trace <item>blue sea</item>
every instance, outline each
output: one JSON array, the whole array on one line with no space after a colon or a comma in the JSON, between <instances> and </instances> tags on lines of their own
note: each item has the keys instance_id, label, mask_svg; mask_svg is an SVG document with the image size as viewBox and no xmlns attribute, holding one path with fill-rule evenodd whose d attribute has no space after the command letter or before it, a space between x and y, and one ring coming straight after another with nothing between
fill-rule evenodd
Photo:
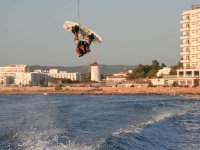
<instances>
[{"instance_id":1,"label":"blue sea","mask_svg":"<svg viewBox=\"0 0 200 150\"><path fill-rule=\"evenodd\" d=\"M16 96L0 96L0 150L200 150L200 100L197 98L176 96L154 95L81 95L72 96L58 95L37 96L18 95Z\"/></svg>"}]
</instances>

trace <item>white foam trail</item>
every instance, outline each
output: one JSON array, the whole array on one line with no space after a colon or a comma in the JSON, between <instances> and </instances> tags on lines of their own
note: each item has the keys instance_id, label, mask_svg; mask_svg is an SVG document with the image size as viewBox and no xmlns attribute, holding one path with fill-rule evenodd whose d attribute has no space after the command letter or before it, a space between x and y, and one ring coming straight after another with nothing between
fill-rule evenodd
<instances>
[{"instance_id":1,"label":"white foam trail","mask_svg":"<svg viewBox=\"0 0 200 150\"><path fill-rule=\"evenodd\" d=\"M49 146L49 142L47 141L36 141L38 142L33 144L35 145L30 145L26 147L25 148L25 149L30 150L45 150L43 149L48 150L94 150L94 148L90 147L92 146L80 145L76 145L76 144L72 142L67 144L61 144L57 145ZM23 147L25 146L23 145L22 145ZM31 142L30 140L29 142Z\"/></svg>"},{"instance_id":2,"label":"white foam trail","mask_svg":"<svg viewBox=\"0 0 200 150\"><path fill-rule=\"evenodd\" d=\"M51 116L47 114L42 114L35 112L31 112L26 114L25 118L26 122L26 126L20 130L15 133L14 138L15 138L19 141L17 145L17 149L34 150L91 150L95 149L91 146L85 145L81 145L77 144L69 139L69 138L65 136L61 137L63 134L67 132L66 129L58 128L54 126L53 122L54 118L51 118ZM60 142L58 138L64 138L65 140L64 142Z\"/></svg>"},{"instance_id":3,"label":"white foam trail","mask_svg":"<svg viewBox=\"0 0 200 150\"><path fill-rule=\"evenodd\" d=\"M169 112L170 111L162 112L160 114L153 116L152 117L150 120L142 122L138 124L129 126L125 129L120 129L113 133L112 135L115 136L119 136L123 134L135 133L139 133L143 131L146 126L154 124L154 123L162 121L167 118L173 117L175 115L180 115L178 116L184 115L190 110L194 109L196 107L200 108L198 107L200 106L199 103L195 103L193 104L189 104L181 106L180 110L173 110Z\"/></svg>"},{"instance_id":4,"label":"white foam trail","mask_svg":"<svg viewBox=\"0 0 200 150\"><path fill-rule=\"evenodd\" d=\"M27 150L62 150L93 150L95 149L91 146L83 145L79 145L72 141L68 140L68 142L66 143L59 143L58 138L59 137L55 135L51 135L55 137L51 139L46 139L46 137L50 137L49 133L42 133L30 132L19 136L22 143L18 144L18 148L21 148ZM62 132L58 130L56 131L53 132L59 134L60 132Z\"/></svg>"},{"instance_id":5,"label":"white foam trail","mask_svg":"<svg viewBox=\"0 0 200 150\"><path fill-rule=\"evenodd\" d=\"M172 116L174 114L171 112L162 112L161 114L154 116L153 115L153 120L157 122L164 120L166 118L168 118Z\"/></svg>"},{"instance_id":6,"label":"white foam trail","mask_svg":"<svg viewBox=\"0 0 200 150\"><path fill-rule=\"evenodd\" d=\"M44 150L42 149L49 150L92 150L94 149L90 146L81 145L77 145L73 143L65 144L61 144L54 146L49 146L48 147L49 143L48 141L39 141L39 142L33 145L31 145L27 147L26 148L26 149L31 150Z\"/></svg>"},{"instance_id":7,"label":"white foam trail","mask_svg":"<svg viewBox=\"0 0 200 150\"><path fill-rule=\"evenodd\" d=\"M153 118L147 121L143 122L142 122L136 125L133 125L129 126L125 129L120 129L113 133L112 135L115 136L119 136L123 134L138 133L142 132L146 126L151 125L157 122L163 121L165 118L169 118L169 117L173 116L173 113L169 112L162 112L161 114L151 117Z\"/></svg>"}]
</instances>

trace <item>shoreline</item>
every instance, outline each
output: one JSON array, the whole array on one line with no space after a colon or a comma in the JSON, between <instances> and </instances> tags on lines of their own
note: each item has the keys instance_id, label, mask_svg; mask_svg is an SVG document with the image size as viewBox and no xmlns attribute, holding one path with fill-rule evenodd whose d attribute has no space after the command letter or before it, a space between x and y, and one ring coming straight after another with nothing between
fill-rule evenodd
<instances>
[{"instance_id":1,"label":"shoreline","mask_svg":"<svg viewBox=\"0 0 200 150\"><path fill-rule=\"evenodd\" d=\"M193 88L183 87L63 87L62 90L54 90L54 87L0 87L0 96L9 95L153 95L187 95L185 96L190 95L200 96L200 87Z\"/></svg>"}]
</instances>

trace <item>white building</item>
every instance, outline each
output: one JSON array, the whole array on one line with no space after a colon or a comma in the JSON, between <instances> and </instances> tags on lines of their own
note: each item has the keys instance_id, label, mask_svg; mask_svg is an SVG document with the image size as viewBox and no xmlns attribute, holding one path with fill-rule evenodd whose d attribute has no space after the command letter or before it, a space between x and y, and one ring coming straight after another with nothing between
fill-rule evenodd
<instances>
[{"instance_id":1,"label":"white building","mask_svg":"<svg viewBox=\"0 0 200 150\"><path fill-rule=\"evenodd\" d=\"M0 74L7 74L11 73L12 75L12 73L23 72L30 72L30 67L28 65L22 64L11 64L13 65L9 65L2 67L0 67Z\"/></svg>"},{"instance_id":2,"label":"white building","mask_svg":"<svg viewBox=\"0 0 200 150\"><path fill-rule=\"evenodd\" d=\"M177 78L175 76L173 79L172 75L169 79L169 77L159 78L155 78L149 79L147 80L151 82L153 86L171 86L175 83L173 82L177 82Z\"/></svg>"},{"instance_id":3,"label":"white building","mask_svg":"<svg viewBox=\"0 0 200 150\"><path fill-rule=\"evenodd\" d=\"M180 37L181 41L182 41L180 46L181 48L181 63L183 64L183 68L177 70L177 74L178 84L180 85L184 85L193 86L198 82L200 75L200 5L193 5L191 10L185 11L181 14L182 18L181 23L182 27L180 31L182 33Z\"/></svg>"},{"instance_id":4,"label":"white building","mask_svg":"<svg viewBox=\"0 0 200 150\"><path fill-rule=\"evenodd\" d=\"M181 23L182 27L180 31L182 33L180 38L182 41L180 46L182 50L181 53L182 58L181 63L183 63L183 68L186 69L193 69L200 68L200 27L200 5L193 5L191 10L186 11L181 14L182 18Z\"/></svg>"},{"instance_id":5,"label":"white building","mask_svg":"<svg viewBox=\"0 0 200 150\"><path fill-rule=\"evenodd\" d=\"M158 77L162 77L168 75L169 75L169 74L171 70L171 68L165 67L163 68L159 70L158 69L157 76Z\"/></svg>"},{"instance_id":6,"label":"white building","mask_svg":"<svg viewBox=\"0 0 200 150\"><path fill-rule=\"evenodd\" d=\"M28 65L22 64L10 64L12 65L3 66L5 67L0 67L0 83L4 85L14 84L15 82L15 78L17 73L23 73L30 72L30 67Z\"/></svg>"},{"instance_id":7,"label":"white building","mask_svg":"<svg viewBox=\"0 0 200 150\"><path fill-rule=\"evenodd\" d=\"M126 72L119 72L117 73L116 73L111 74L115 77L128 77L128 73Z\"/></svg>"},{"instance_id":8,"label":"white building","mask_svg":"<svg viewBox=\"0 0 200 150\"><path fill-rule=\"evenodd\" d=\"M14 78L15 77L11 76L0 75L0 85L5 85L14 84Z\"/></svg>"},{"instance_id":9,"label":"white building","mask_svg":"<svg viewBox=\"0 0 200 150\"><path fill-rule=\"evenodd\" d=\"M127 79L127 77L125 76L115 76L111 75L106 77L106 81L113 81L120 82L128 80Z\"/></svg>"},{"instance_id":10,"label":"white building","mask_svg":"<svg viewBox=\"0 0 200 150\"><path fill-rule=\"evenodd\" d=\"M133 73L133 71L131 70L126 71L128 72L118 72L111 74L113 75L108 75L106 79L106 81L114 81L119 82L126 81L129 75Z\"/></svg>"},{"instance_id":11,"label":"white building","mask_svg":"<svg viewBox=\"0 0 200 150\"><path fill-rule=\"evenodd\" d=\"M53 78L58 79L69 79L73 81L81 81L82 79L82 74L77 72L71 73L66 72L68 71L60 71L57 69L50 69L48 75L50 78L55 79Z\"/></svg>"},{"instance_id":12,"label":"white building","mask_svg":"<svg viewBox=\"0 0 200 150\"><path fill-rule=\"evenodd\" d=\"M16 73L15 82L16 85L21 85L19 86L26 85L41 85L48 82L49 78L47 74L32 72L28 72L30 73Z\"/></svg>"},{"instance_id":13,"label":"white building","mask_svg":"<svg viewBox=\"0 0 200 150\"><path fill-rule=\"evenodd\" d=\"M42 70L34 70L34 72L30 72L30 68L28 65L20 64L12 64L14 65L3 66L5 67L0 67L0 84L3 85L13 84L20 85L40 85L45 82L46 83L51 80L55 78L58 79L69 79L73 81L81 81L82 79L82 74L77 72L69 73L66 71L59 71L58 69Z\"/></svg>"},{"instance_id":14,"label":"white building","mask_svg":"<svg viewBox=\"0 0 200 150\"><path fill-rule=\"evenodd\" d=\"M97 62L94 62L91 66L91 81L95 81L100 82L101 80L100 67Z\"/></svg>"}]
</instances>

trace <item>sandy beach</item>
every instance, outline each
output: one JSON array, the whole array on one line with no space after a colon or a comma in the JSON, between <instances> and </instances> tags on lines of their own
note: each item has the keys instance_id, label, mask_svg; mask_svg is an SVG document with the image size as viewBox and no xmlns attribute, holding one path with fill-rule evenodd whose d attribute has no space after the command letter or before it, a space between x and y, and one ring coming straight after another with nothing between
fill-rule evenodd
<instances>
[{"instance_id":1,"label":"sandy beach","mask_svg":"<svg viewBox=\"0 0 200 150\"><path fill-rule=\"evenodd\" d=\"M35 86L37 87L0 87L0 95L32 95L36 94L40 95L57 94L75 95L90 94L96 95L111 94L128 94L126 95L133 94L159 94L178 95L200 95L200 87L195 88L179 87L62 87L62 90L55 90L55 88L53 87L39 87Z\"/></svg>"}]
</instances>

